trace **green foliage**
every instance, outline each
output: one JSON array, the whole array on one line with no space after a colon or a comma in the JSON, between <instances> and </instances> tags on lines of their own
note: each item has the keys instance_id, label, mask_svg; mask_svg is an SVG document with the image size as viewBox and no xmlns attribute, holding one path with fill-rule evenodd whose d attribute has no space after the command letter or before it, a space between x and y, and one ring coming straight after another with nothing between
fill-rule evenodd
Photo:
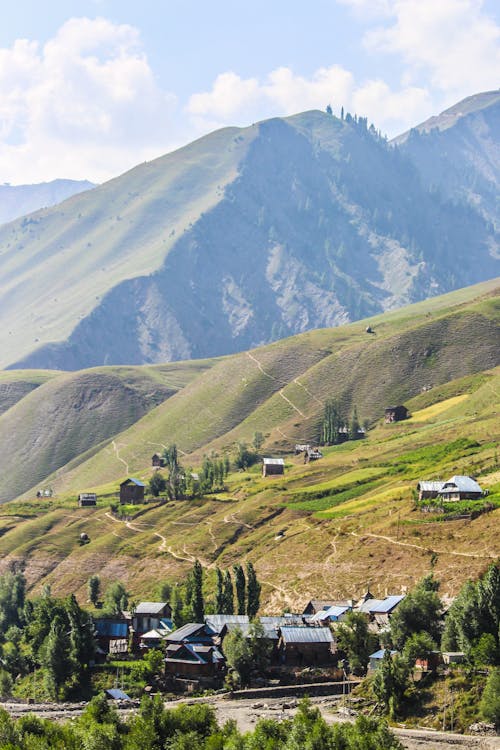
<instances>
[{"instance_id":1,"label":"green foliage","mask_svg":"<svg viewBox=\"0 0 500 750\"><path fill-rule=\"evenodd\" d=\"M215 607L215 613L224 613L224 605L225 601L224 596L224 574L218 566L216 569L216 584Z\"/></svg>"},{"instance_id":2,"label":"green foliage","mask_svg":"<svg viewBox=\"0 0 500 750\"><path fill-rule=\"evenodd\" d=\"M374 694L378 701L382 703L385 709L392 717L396 716L405 692L408 686L409 669L406 660L397 655L391 655L390 651L386 650L381 664L378 668L373 678L372 687Z\"/></svg>"},{"instance_id":3,"label":"green foliage","mask_svg":"<svg viewBox=\"0 0 500 750\"><path fill-rule=\"evenodd\" d=\"M483 577L476 582L468 581L463 585L458 595L452 604L447 616L443 638L443 649L448 650L461 650L465 652L470 660L479 664L500 664L500 567L495 563L490 565Z\"/></svg>"},{"instance_id":4,"label":"green foliage","mask_svg":"<svg viewBox=\"0 0 500 750\"><path fill-rule=\"evenodd\" d=\"M339 430L345 427L346 421L339 402L333 399L329 399L325 403L323 419L321 425L319 439L320 444L325 445L333 445L340 443L339 434Z\"/></svg>"},{"instance_id":5,"label":"green foliage","mask_svg":"<svg viewBox=\"0 0 500 750\"><path fill-rule=\"evenodd\" d=\"M191 603L192 603L193 617L195 622L202 623L204 620L205 611L204 610L203 587L203 569L200 562L196 560L193 567L192 574L193 587Z\"/></svg>"},{"instance_id":6,"label":"green foliage","mask_svg":"<svg viewBox=\"0 0 500 750\"><path fill-rule=\"evenodd\" d=\"M246 571L247 595L247 614L251 620L256 617L259 610L260 604L261 585L258 580L253 564L251 562L247 562Z\"/></svg>"},{"instance_id":7,"label":"green foliage","mask_svg":"<svg viewBox=\"0 0 500 750\"><path fill-rule=\"evenodd\" d=\"M351 670L356 674L361 674L365 673L369 662L369 656L377 646L377 638L369 632L367 618L364 614L359 612L349 611L345 619L337 628L336 635L339 649L346 653Z\"/></svg>"},{"instance_id":8,"label":"green foliage","mask_svg":"<svg viewBox=\"0 0 500 750\"><path fill-rule=\"evenodd\" d=\"M482 715L485 720L494 723L497 728L500 728L500 667L490 671L482 697L480 706Z\"/></svg>"},{"instance_id":9,"label":"green foliage","mask_svg":"<svg viewBox=\"0 0 500 750\"><path fill-rule=\"evenodd\" d=\"M241 565L238 564L233 566L235 584L237 607L237 614L242 615L246 614L246 583L244 571Z\"/></svg>"},{"instance_id":10,"label":"green foliage","mask_svg":"<svg viewBox=\"0 0 500 750\"><path fill-rule=\"evenodd\" d=\"M158 497L161 493L165 491L167 486L167 482L165 478L159 471L155 471L151 478L149 482L149 490L150 494L154 497Z\"/></svg>"},{"instance_id":11,"label":"green foliage","mask_svg":"<svg viewBox=\"0 0 500 750\"><path fill-rule=\"evenodd\" d=\"M127 609L129 598L129 596L123 584L119 581L115 581L108 586L104 595L103 608L104 612L109 615L116 615Z\"/></svg>"},{"instance_id":12,"label":"green foliage","mask_svg":"<svg viewBox=\"0 0 500 750\"><path fill-rule=\"evenodd\" d=\"M403 657L406 661L410 669L414 666L416 660L420 659L424 660L429 658L432 652L436 651L437 647L435 642L427 632L416 632L407 638L403 650Z\"/></svg>"},{"instance_id":13,"label":"green foliage","mask_svg":"<svg viewBox=\"0 0 500 750\"><path fill-rule=\"evenodd\" d=\"M24 576L20 573L8 572L0 577L0 633L4 633L12 625L18 625L21 621L25 598L26 582Z\"/></svg>"},{"instance_id":14,"label":"green foliage","mask_svg":"<svg viewBox=\"0 0 500 750\"><path fill-rule=\"evenodd\" d=\"M263 626L257 622L250 625L248 636L245 636L240 628L236 628L230 631L224 640L224 653L229 667L236 674L239 684L243 686L248 685L252 674L262 675L268 667L272 645L265 635Z\"/></svg>"},{"instance_id":15,"label":"green foliage","mask_svg":"<svg viewBox=\"0 0 500 750\"><path fill-rule=\"evenodd\" d=\"M412 591L401 602L391 617L390 623L391 639L395 648L401 651L409 637L416 633L427 632L434 641L440 641L442 606L437 591L438 584L431 574L424 577Z\"/></svg>"},{"instance_id":16,"label":"green foliage","mask_svg":"<svg viewBox=\"0 0 500 750\"><path fill-rule=\"evenodd\" d=\"M246 443L238 443L236 457L235 455L234 464L236 469L245 470L249 468L256 463L260 459L257 453L250 450Z\"/></svg>"},{"instance_id":17,"label":"green foliage","mask_svg":"<svg viewBox=\"0 0 500 750\"><path fill-rule=\"evenodd\" d=\"M229 570L226 570L224 576L223 603L223 608L221 611L222 614L234 614L234 599L233 584L230 572Z\"/></svg>"},{"instance_id":18,"label":"green foliage","mask_svg":"<svg viewBox=\"0 0 500 750\"><path fill-rule=\"evenodd\" d=\"M87 588L88 590L88 599L95 607L99 599L100 587L100 579L98 575L92 575L88 580Z\"/></svg>"}]
</instances>

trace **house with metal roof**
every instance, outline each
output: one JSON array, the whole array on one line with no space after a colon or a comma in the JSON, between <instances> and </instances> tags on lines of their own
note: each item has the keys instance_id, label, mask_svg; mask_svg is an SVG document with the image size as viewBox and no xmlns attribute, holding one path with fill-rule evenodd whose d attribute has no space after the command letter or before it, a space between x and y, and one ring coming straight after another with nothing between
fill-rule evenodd
<instances>
[{"instance_id":1,"label":"house with metal roof","mask_svg":"<svg viewBox=\"0 0 500 750\"><path fill-rule=\"evenodd\" d=\"M169 644L194 643L208 645L213 645L214 639L219 635L214 631L205 623L188 623L183 626L175 630L168 634L165 640L168 646Z\"/></svg>"},{"instance_id":2,"label":"house with metal roof","mask_svg":"<svg viewBox=\"0 0 500 750\"><path fill-rule=\"evenodd\" d=\"M480 498L485 494L481 487L473 477L467 476L456 475L443 484L440 494L444 502L455 502L466 499L476 499Z\"/></svg>"},{"instance_id":3,"label":"house with metal roof","mask_svg":"<svg viewBox=\"0 0 500 750\"><path fill-rule=\"evenodd\" d=\"M212 645L185 642L178 644L169 644L166 649L165 666L165 677L175 686L177 680L193 680L197 683L206 687L215 686L221 683L225 670L225 658L219 649Z\"/></svg>"},{"instance_id":4,"label":"house with metal roof","mask_svg":"<svg viewBox=\"0 0 500 750\"><path fill-rule=\"evenodd\" d=\"M350 605L342 606L333 605L328 608L321 610L310 617L309 622L312 623L317 623L325 625L329 623L334 623L343 621L349 611L353 608Z\"/></svg>"},{"instance_id":5,"label":"house with metal roof","mask_svg":"<svg viewBox=\"0 0 500 750\"><path fill-rule=\"evenodd\" d=\"M223 629L226 625L233 624L244 626L248 626L250 622L248 615L226 614L215 614L204 616L205 623L215 634L220 634Z\"/></svg>"},{"instance_id":6,"label":"house with metal roof","mask_svg":"<svg viewBox=\"0 0 500 750\"><path fill-rule=\"evenodd\" d=\"M141 602L135 609L132 618L132 627L136 635L140 636L149 631L155 629L162 627L172 629L170 618L172 614L169 602Z\"/></svg>"},{"instance_id":7,"label":"house with metal roof","mask_svg":"<svg viewBox=\"0 0 500 750\"><path fill-rule=\"evenodd\" d=\"M386 653L389 653L393 658L398 652L394 650L380 649L369 656L369 670L374 670L378 669L381 665L383 660Z\"/></svg>"},{"instance_id":8,"label":"house with metal roof","mask_svg":"<svg viewBox=\"0 0 500 750\"><path fill-rule=\"evenodd\" d=\"M284 474L284 459L280 458L271 458L263 458L263 463L262 476L265 477L267 476L282 475Z\"/></svg>"},{"instance_id":9,"label":"house with metal roof","mask_svg":"<svg viewBox=\"0 0 500 750\"><path fill-rule=\"evenodd\" d=\"M279 657L281 664L304 666L324 666L332 664L335 659L335 641L329 627L304 627L280 627L280 636L278 644Z\"/></svg>"},{"instance_id":10,"label":"house with metal roof","mask_svg":"<svg viewBox=\"0 0 500 750\"><path fill-rule=\"evenodd\" d=\"M357 610L366 614L374 625L373 629L379 631L388 627L391 615L405 597L404 595L393 595L388 596L383 599L368 599L360 604Z\"/></svg>"},{"instance_id":11,"label":"house with metal roof","mask_svg":"<svg viewBox=\"0 0 500 750\"><path fill-rule=\"evenodd\" d=\"M133 477L129 477L120 484L120 504L136 504L144 502L145 483Z\"/></svg>"}]
</instances>

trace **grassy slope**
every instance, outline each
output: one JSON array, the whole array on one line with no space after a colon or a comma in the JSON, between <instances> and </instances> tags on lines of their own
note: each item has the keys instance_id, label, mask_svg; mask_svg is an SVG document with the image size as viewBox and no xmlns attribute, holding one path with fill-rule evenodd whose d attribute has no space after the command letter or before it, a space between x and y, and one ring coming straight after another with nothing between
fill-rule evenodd
<instances>
[{"instance_id":1,"label":"grassy slope","mask_svg":"<svg viewBox=\"0 0 500 750\"><path fill-rule=\"evenodd\" d=\"M92 190L73 197L56 206L0 227L0 254L2 269L0 300L2 311L2 326L0 332L0 368L20 359L37 345L66 338L82 317L87 316L107 291L125 279L148 274L160 267L172 244L200 215L221 200L225 186L235 178L240 161L257 129L226 128L211 134L175 152L137 167L127 173Z\"/></svg>"},{"instance_id":2,"label":"grassy slope","mask_svg":"<svg viewBox=\"0 0 500 750\"><path fill-rule=\"evenodd\" d=\"M413 509L412 489L420 478L448 477L456 473L471 473L492 490L491 499L500 498L500 466L498 457L500 372L498 365L498 299L489 283L377 319L373 337L363 332L366 323L305 334L246 354L223 358L115 439L116 450L108 447L53 478L59 497L40 509L28 499L5 505L0 520L0 553L3 567L23 558L31 585L50 582L56 592L78 591L85 598L85 580L98 569L105 581L122 578L135 596L153 596L158 580L181 577L198 556L211 572L216 563L226 567L246 558L253 560L263 584L268 608L297 607L310 596L353 596L368 584L374 593L398 592L430 568L432 558L446 591L455 591L466 576L475 574L500 552L497 538L498 510L475 519L443 522ZM251 438L256 428L267 433L267 451L279 447L290 451L294 433L306 436L321 412L323 399L332 394L356 401L360 414L375 421L367 440L327 449L322 461L305 466L300 458L287 457L286 476L263 480L258 467L229 477L229 492L203 500L150 507L128 526L106 515L111 495L127 468L147 478L150 453L156 446L176 440L183 451L192 452L183 462L197 467L203 451L231 445L236 439ZM379 420L388 401L405 399L415 417L409 422L385 426ZM75 493L102 483L99 508L77 510ZM77 537L85 530L92 543L80 548ZM421 393L422 385L434 387Z\"/></svg>"},{"instance_id":3,"label":"grassy slope","mask_svg":"<svg viewBox=\"0 0 500 750\"><path fill-rule=\"evenodd\" d=\"M61 374L61 372L41 370L22 370L20 371L0 371L0 415L9 409L27 394L53 377Z\"/></svg>"},{"instance_id":4,"label":"grassy slope","mask_svg":"<svg viewBox=\"0 0 500 750\"><path fill-rule=\"evenodd\" d=\"M98 368L76 373L26 373L24 379L20 371L17 380L9 374L4 380L11 385L33 384L33 388L0 416L0 438L2 445L0 460L0 499L4 501L23 492L30 487L42 481L50 474L87 451L94 450L103 442L107 443L115 434L140 419L143 415L176 392L203 370L210 366L209 360L152 367L118 367Z\"/></svg>"}]
</instances>

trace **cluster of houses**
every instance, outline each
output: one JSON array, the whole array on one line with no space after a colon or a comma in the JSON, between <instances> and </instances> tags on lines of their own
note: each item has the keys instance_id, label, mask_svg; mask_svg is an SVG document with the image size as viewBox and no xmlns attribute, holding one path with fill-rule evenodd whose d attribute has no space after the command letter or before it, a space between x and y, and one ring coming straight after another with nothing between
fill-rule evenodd
<instances>
[{"instance_id":1,"label":"cluster of houses","mask_svg":"<svg viewBox=\"0 0 500 750\"><path fill-rule=\"evenodd\" d=\"M104 656L111 653L114 657L132 652L138 653L149 648L161 648L165 655L165 678L171 687L185 689L186 684L206 687L220 685L226 672L226 660L224 654L224 638L238 627L248 637L251 623L247 615L206 614L203 622L187 624L175 629L172 622L170 605L166 602L141 602L133 612L122 612L120 616L98 619L95 623L100 653ZM261 616L258 620L262 627L263 636L271 645L270 655L272 667L278 671L289 668L334 668L338 661L335 627L353 610L364 613L373 632L381 633L388 628L391 616L405 595L388 596L382 599L374 598L368 590L359 600L326 601L322 600L310 600L301 614L285 614L281 616Z\"/></svg>"},{"instance_id":2,"label":"cluster of houses","mask_svg":"<svg viewBox=\"0 0 500 750\"><path fill-rule=\"evenodd\" d=\"M444 502L457 502L463 500L471 500L478 499L486 495L487 491L483 490L474 477L468 476L456 475L445 481L438 480L424 481L420 481L417 485L418 496L420 501L440 499Z\"/></svg>"}]
</instances>

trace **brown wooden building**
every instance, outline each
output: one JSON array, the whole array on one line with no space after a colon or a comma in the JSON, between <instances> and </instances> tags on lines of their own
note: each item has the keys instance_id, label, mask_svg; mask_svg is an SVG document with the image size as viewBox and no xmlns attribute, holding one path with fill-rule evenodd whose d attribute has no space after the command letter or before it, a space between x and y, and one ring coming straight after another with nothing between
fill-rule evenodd
<instances>
[{"instance_id":1,"label":"brown wooden building","mask_svg":"<svg viewBox=\"0 0 500 750\"><path fill-rule=\"evenodd\" d=\"M120 504L138 504L144 501L145 484L139 480L134 478L128 478L120 484Z\"/></svg>"},{"instance_id":2,"label":"brown wooden building","mask_svg":"<svg viewBox=\"0 0 500 750\"><path fill-rule=\"evenodd\" d=\"M264 477L284 474L284 460L281 458L263 458L263 463L262 476Z\"/></svg>"},{"instance_id":3,"label":"brown wooden building","mask_svg":"<svg viewBox=\"0 0 500 750\"><path fill-rule=\"evenodd\" d=\"M403 405L396 406L390 406L385 409L385 423L391 423L401 421L407 419L409 415L408 409Z\"/></svg>"},{"instance_id":4,"label":"brown wooden building","mask_svg":"<svg viewBox=\"0 0 500 750\"><path fill-rule=\"evenodd\" d=\"M155 453L152 457L151 462L152 460L152 467L157 468L161 468L165 466L165 459L160 456L159 454Z\"/></svg>"},{"instance_id":5,"label":"brown wooden building","mask_svg":"<svg viewBox=\"0 0 500 750\"><path fill-rule=\"evenodd\" d=\"M281 627L278 647L281 663L288 665L309 666L322 666L330 665L336 661L335 650L335 642L331 630L327 627Z\"/></svg>"}]
</instances>

